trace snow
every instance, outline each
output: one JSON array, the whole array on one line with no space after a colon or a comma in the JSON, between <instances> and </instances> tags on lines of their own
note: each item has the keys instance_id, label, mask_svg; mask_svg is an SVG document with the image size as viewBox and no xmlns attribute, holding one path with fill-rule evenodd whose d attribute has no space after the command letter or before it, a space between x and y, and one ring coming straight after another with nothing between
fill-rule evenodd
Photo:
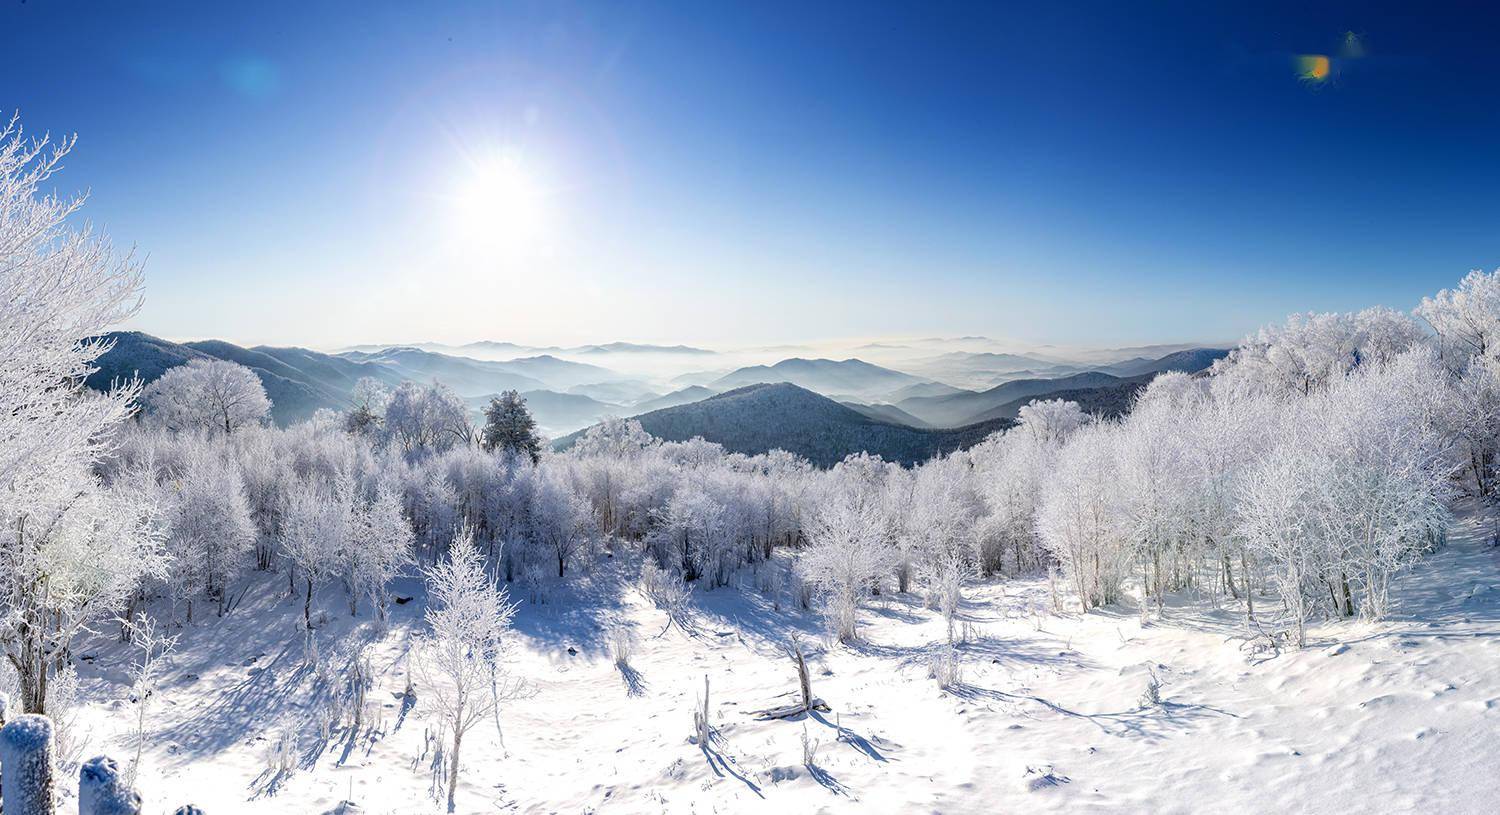
<instances>
[{"instance_id":1,"label":"snow","mask_svg":"<svg viewBox=\"0 0 1500 815\"><path fill-rule=\"evenodd\" d=\"M48 717L35 714L23 714L8 722L0 731L0 786L4 791L7 811L44 813L49 810L53 801L57 778L47 774L47 751L53 739L53 723Z\"/></svg>"},{"instance_id":2,"label":"snow","mask_svg":"<svg viewBox=\"0 0 1500 815\"><path fill-rule=\"evenodd\" d=\"M111 758L99 756L84 763L79 776L79 815L140 815L140 797L125 786L120 776L117 763Z\"/></svg>"},{"instance_id":3,"label":"snow","mask_svg":"<svg viewBox=\"0 0 1500 815\"><path fill-rule=\"evenodd\" d=\"M1388 622L1315 625L1303 651L1265 651L1243 637L1238 611L1175 595L1163 621L1144 624L1133 605L1055 616L1045 578L970 583L959 611L961 680L944 691L929 675L931 661L947 651L945 621L912 596L885 596L861 608L860 643L829 645L811 612L774 609L746 571L742 585L695 592L674 620L633 588L640 563L623 555L552 585L545 605L522 604L515 620L517 672L528 684L522 697L502 704L503 743L488 721L466 735L458 812L1295 812L1335 805L1344 811L1488 812L1500 787L1494 764L1500 709L1500 557L1470 517L1444 548L1396 579ZM342 665L356 644L368 643L381 710L378 739L319 738L318 672L302 666L301 602L286 597L284 576L258 575L260 582L235 613L190 624L162 673L138 787L151 813L193 803L209 813L438 812L425 737L436 730L419 683L416 707L404 711L409 652L426 600L418 581L402 578L392 592L415 601L391 607L389 631L379 636L367 615L351 619L337 588L315 599L328 618L317 634L325 664ZM103 635L80 647L86 704L79 723L92 736L85 753L130 756L129 648ZM830 711L767 721L752 712L794 700L798 677L785 645L795 633L807 647L813 692ZM709 676L712 735L706 746L693 743L693 708ZM285 731L299 738L291 772L268 770L269 747ZM628 667L617 666L609 643L622 627L636 637ZM1159 706L1141 703L1153 673L1161 681Z\"/></svg>"}]
</instances>

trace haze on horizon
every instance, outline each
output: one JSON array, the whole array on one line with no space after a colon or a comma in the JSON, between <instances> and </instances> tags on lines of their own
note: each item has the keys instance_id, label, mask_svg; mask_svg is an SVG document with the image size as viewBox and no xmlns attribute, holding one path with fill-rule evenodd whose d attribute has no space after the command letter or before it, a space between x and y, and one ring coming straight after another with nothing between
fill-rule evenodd
<instances>
[{"instance_id":1,"label":"haze on horizon","mask_svg":"<svg viewBox=\"0 0 1500 815\"><path fill-rule=\"evenodd\" d=\"M1471 269L1497 266L1492 128L1500 116L1474 12L1395 17L1345 8L1130 8L1091 3L1089 15L1041 7L759 4L750 10L665 4L506 3L286 5L278 15L176 2L142 5L51 2L0 7L0 107L18 110L28 130L80 134L59 191L91 190L88 218L148 256L146 306L130 326L159 336L334 348L364 343L505 341L542 346L622 341L741 348L792 343L840 347L860 338L986 335L1028 346L1116 347L1162 343L1223 344L1295 310L1349 310L1380 303L1403 311Z\"/></svg>"}]
</instances>

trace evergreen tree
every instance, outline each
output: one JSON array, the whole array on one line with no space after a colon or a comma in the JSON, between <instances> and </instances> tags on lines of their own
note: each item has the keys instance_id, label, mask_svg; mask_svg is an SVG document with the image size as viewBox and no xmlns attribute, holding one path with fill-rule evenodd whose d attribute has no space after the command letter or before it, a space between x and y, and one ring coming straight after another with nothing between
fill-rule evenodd
<instances>
[{"instance_id":1,"label":"evergreen tree","mask_svg":"<svg viewBox=\"0 0 1500 815\"><path fill-rule=\"evenodd\" d=\"M486 410L486 425L483 432L483 443L487 450L507 450L528 455L535 463L539 458L540 439L537 434L535 421L526 407L525 400L513 389L493 398Z\"/></svg>"}]
</instances>

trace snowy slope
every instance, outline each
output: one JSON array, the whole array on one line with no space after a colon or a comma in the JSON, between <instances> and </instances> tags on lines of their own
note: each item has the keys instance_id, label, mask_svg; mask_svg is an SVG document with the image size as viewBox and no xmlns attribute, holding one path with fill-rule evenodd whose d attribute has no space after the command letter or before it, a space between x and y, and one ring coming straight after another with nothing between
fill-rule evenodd
<instances>
[{"instance_id":1,"label":"snowy slope","mask_svg":"<svg viewBox=\"0 0 1500 815\"><path fill-rule=\"evenodd\" d=\"M696 593L675 623L631 585L637 563L622 555L518 615L519 671L530 689L503 712L504 744L487 724L466 741L459 812L943 812L1322 812L1328 805L1349 812L1489 813L1500 787L1493 760L1500 713L1500 554L1470 527L1396 583L1394 619L1383 624L1339 624L1316 629L1312 648L1276 655L1247 647L1235 611L1208 611L1186 597L1145 627L1129 607L1085 615L1052 613L1045 579L974 584L966 593L962 683L944 691L928 675L929 660L944 649L942 620L913 598L891 597L863 611L863 645L828 647L808 612L777 610L747 571L739 588ZM383 704L378 737L320 739L316 673L301 668L299 605L286 599L284 578L263 575L244 607L225 619L201 618L185 630L156 706L141 784L152 814L191 800L212 813L317 813L350 796L370 813L433 812L423 704L402 716L400 701L422 597L414 581L399 582L394 592L417 599L394 609L391 632L376 637L367 618L350 620L336 591L319 599L329 621L319 633L325 663L339 665L355 643L368 642ZM122 673L123 646L105 635L83 649L89 750L129 754L121 736L134 714ZM793 689L794 671L781 648L794 632L812 648L812 688L832 709L795 721L762 721L750 713ZM264 769L267 747L282 731L296 734L298 770L279 781ZM707 751L690 743L691 708L708 675L714 740ZM623 626L639 643L629 671L618 669L607 652L606 633ZM1140 704L1150 671L1162 680L1160 707ZM803 729L817 745L814 767L803 766Z\"/></svg>"}]
</instances>

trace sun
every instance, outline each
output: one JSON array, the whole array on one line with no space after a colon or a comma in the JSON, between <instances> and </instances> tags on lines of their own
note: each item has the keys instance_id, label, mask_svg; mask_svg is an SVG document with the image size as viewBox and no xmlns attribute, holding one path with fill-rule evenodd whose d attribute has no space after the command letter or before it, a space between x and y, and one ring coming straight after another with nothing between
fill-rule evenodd
<instances>
[{"instance_id":1,"label":"sun","mask_svg":"<svg viewBox=\"0 0 1500 815\"><path fill-rule=\"evenodd\" d=\"M452 199L451 219L456 238L465 249L488 255L506 255L519 254L535 247L546 225L547 198L529 170L518 157L506 156L490 159L471 165L457 183Z\"/></svg>"}]
</instances>

